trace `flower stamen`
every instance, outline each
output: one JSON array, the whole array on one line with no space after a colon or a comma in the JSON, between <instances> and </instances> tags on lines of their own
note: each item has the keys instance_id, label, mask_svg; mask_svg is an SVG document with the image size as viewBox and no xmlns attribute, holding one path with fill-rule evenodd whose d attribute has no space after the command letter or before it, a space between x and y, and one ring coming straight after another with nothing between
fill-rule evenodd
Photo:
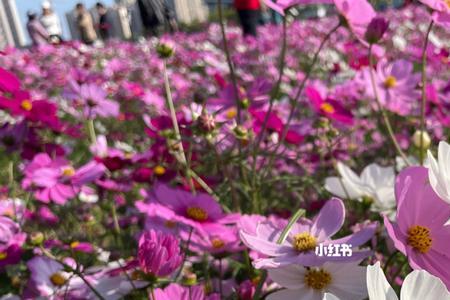
<instances>
[{"instance_id":1,"label":"flower stamen","mask_svg":"<svg viewBox=\"0 0 450 300\"><path fill-rule=\"evenodd\" d=\"M331 283L332 279L331 274L323 269L311 269L306 272L304 279L305 284L309 287L315 290L320 291L324 289Z\"/></svg>"},{"instance_id":2,"label":"flower stamen","mask_svg":"<svg viewBox=\"0 0 450 300\"><path fill-rule=\"evenodd\" d=\"M432 245L432 240L430 236L430 230L424 226L416 225L409 228L408 233L407 241L410 246L421 253L427 253L430 249Z\"/></svg>"},{"instance_id":3,"label":"flower stamen","mask_svg":"<svg viewBox=\"0 0 450 300\"><path fill-rule=\"evenodd\" d=\"M293 237L292 245L294 249L300 252L306 252L312 250L314 250L317 244L316 239L316 238L309 233L308 232L305 232L297 234Z\"/></svg>"}]
</instances>

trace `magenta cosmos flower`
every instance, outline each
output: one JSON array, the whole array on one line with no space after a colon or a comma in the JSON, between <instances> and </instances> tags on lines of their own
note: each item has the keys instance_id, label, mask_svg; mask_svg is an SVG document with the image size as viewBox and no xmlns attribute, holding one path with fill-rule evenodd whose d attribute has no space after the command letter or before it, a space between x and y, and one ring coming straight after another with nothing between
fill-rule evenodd
<instances>
[{"instance_id":1,"label":"magenta cosmos flower","mask_svg":"<svg viewBox=\"0 0 450 300\"><path fill-rule=\"evenodd\" d=\"M347 23L351 30L358 39L364 43L362 44L367 44L364 39L364 36L368 26L372 20L372 19L376 17L376 13L372 6L368 1L364 0L334 0L334 4L341 15L346 19Z\"/></svg>"},{"instance_id":2,"label":"magenta cosmos flower","mask_svg":"<svg viewBox=\"0 0 450 300\"><path fill-rule=\"evenodd\" d=\"M373 235L376 229L376 224L370 225L351 235L338 239L332 241L330 237L337 233L342 226L345 218L345 208L341 199L333 198L327 202L313 221L302 219L297 222L291 229L284 243L278 244L277 241L283 230L270 222L262 222L257 225L256 232L257 233L253 234L240 230L241 239L247 247L270 257L266 258L259 258L254 261L255 268L275 268L291 264L298 264L306 266L317 266L322 264L327 261L358 261L369 255L371 251L365 250L358 250L354 248L366 243ZM350 244L353 248L353 252L351 257L338 257L318 256L315 252L316 246L322 244L326 246L329 244Z\"/></svg>"},{"instance_id":3,"label":"magenta cosmos flower","mask_svg":"<svg viewBox=\"0 0 450 300\"><path fill-rule=\"evenodd\" d=\"M137 202L136 206L142 213L146 213L149 217L158 216L175 224L180 223L204 233L203 226L209 224L217 222L220 223L229 223L237 220L235 215L225 215L220 206L213 198L206 194L202 193L195 195L183 190L169 188L166 184L157 183L154 188L149 203Z\"/></svg>"},{"instance_id":4,"label":"magenta cosmos flower","mask_svg":"<svg viewBox=\"0 0 450 300\"><path fill-rule=\"evenodd\" d=\"M219 300L220 296L217 294L205 295L205 287L201 285L198 285L190 287L186 287L179 285L175 283L172 283L164 289L157 289L154 291L154 295L157 300L176 300L174 299L181 300Z\"/></svg>"},{"instance_id":5,"label":"magenta cosmos flower","mask_svg":"<svg viewBox=\"0 0 450 300\"><path fill-rule=\"evenodd\" d=\"M434 10L432 17L435 22L441 25L448 27L450 27L450 1L446 0L418 0L432 9Z\"/></svg>"},{"instance_id":6,"label":"magenta cosmos flower","mask_svg":"<svg viewBox=\"0 0 450 300\"><path fill-rule=\"evenodd\" d=\"M174 236L152 230L143 233L139 240L138 257L139 264L141 268L145 273L154 275L160 277L164 277L169 275L175 271L181 264L183 257L180 253L180 250L178 241Z\"/></svg>"},{"instance_id":7,"label":"magenta cosmos flower","mask_svg":"<svg viewBox=\"0 0 450 300\"><path fill-rule=\"evenodd\" d=\"M351 125L354 123L353 116L350 111L346 110L339 102L326 96L322 96L319 89L312 86L308 86L305 92L310 101L312 108L320 115L322 115L330 119L347 125Z\"/></svg>"},{"instance_id":8,"label":"magenta cosmos flower","mask_svg":"<svg viewBox=\"0 0 450 300\"><path fill-rule=\"evenodd\" d=\"M22 187L26 189L31 189L35 191L34 195L39 200L45 203L52 201L57 204L64 205L68 199L73 198L78 192L80 187L99 178L104 172L106 168L103 165L96 162L91 162L76 170L71 166L69 162L64 159L59 157L52 160L47 153L41 153L36 155L30 163L24 169L25 177L22 182Z\"/></svg>"},{"instance_id":9,"label":"magenta cosmos flower","mask_svg":"<svg viewBox=\"0 0 450 300\"><path fill-rule=\"evenodd\" d=\"M26 238L26 234L21 231L19 225L8 217L0 216L0 269L7 265L18 263L22 252L21 247L24 243Z\"/></svg>"},{"instance_id":10,"label":"magenta cosmos flower","mask_svg":"<svg viewBox=\"0 0 450 300\"><path fill-rule=\"evenodd\" d=\"M391 63L386 60L383 60L378 63L375 76L376 87L378 91L379 99L382 105L387 109L401 115L406 115L411 111L412 107L417 101L418 94L416 90L416 87L420 80L420 74L415 74L413 70L413 65L411 62L404 60L397 60ZM375 96L372 86L370 76L370 70L366 68L363 72L364 84L366 92L368 96L374 98Z\"/></svg>"},{"instance_id":11,"label":"magenta cosmos flower","mask_svg":"<svg viewBox=\"0 0 450 300\"><path fill-rule=\"evenodd\" d=\"M428 177L428 170L423 167L411 167L404 170L398 175L396 183L396 190L397 210L396 223L391 223L385 215L384 222L388 233L397 249L407 256L410 264L413 269L423 269L438 277L450 288L450 258L448 255L448 249L450 238L450 225L445 225L450 217L450 206L436 195L430 184Z\"/></svg>"}]
</instances>

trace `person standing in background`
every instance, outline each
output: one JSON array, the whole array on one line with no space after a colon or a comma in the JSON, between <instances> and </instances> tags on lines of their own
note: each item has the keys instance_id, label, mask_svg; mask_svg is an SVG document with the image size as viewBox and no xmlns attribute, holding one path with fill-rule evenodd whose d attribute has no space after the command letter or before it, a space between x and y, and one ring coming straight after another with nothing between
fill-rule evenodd
<instances>
[{"instance_id":1,"label":"person standing in background","mask_svg":"<svg viewBox=\"0 0 450 300\"><path fill-rule=\"evenodd\" d=\"M138 0L138 5L142 21L145 31L145 36L158 36L161 30L165 26L166 16L166 5L164 0Z\"/></svg>"},{"instance_id":2,"label":"person standing in background","mask_svg":"<svg viewBox=\"0 0 450 300\"><path fill-rule=\"evenodd\" d=\"M42 4L42 17L41 15L40 21L48 33L50 38L50 42L56 44L60 43L62 40L62 29L60 21L58 15L54 13L54 12L49 1L44 1Z\"/></svg>"},{"instance_id":3,"label":"person standing in background","mask_svg":"<svg viewBox=\"0 0 450 300\"><path fill-rule=\"evenodd\" d=\"M234 6L237 11L244 36L257 36L257 27L260 20L260 11L261 7L260 0L234 0Z\"/></svg>"},{"instance_id":4,"label":"person standing in background","mask_svg":"<svg viewBox=\"0 0 450 300\"><path fill-rule=\"evenodd\" d=\"M48 44L49 36L48 32L40 22L38 18L37 17L37 13L33 12L34 11L30 11L27 13L28 21L26 26L33 46L38 46Z\"/></svg>"},{"instance_id":5,"label":"person standing in background","mask_svg":"<svg viewBox=\"0 0 450 300\"><path fill-rule=\"evenodd\" d=\"M90 14L86 9L82 3L78 3L76 6L77 21L77 25L80 32L82 42L88 45L92 45L96 40L97 36L96 32L94 28L92 16Z\"/></svg>"},{"instance_id":6,"label":"person standing in background","mask_svg":"<svg viewBox=\"0 0 450 300\"><path fill-rule=\"evenodd\" d=\"M98 27L101 39L104 41L108 40L111 36L111 30L112 26L109 20L108 15L108 9L100 2L99 1L96 5L97 12L99 16L99 20Z\"/></svg>"}]
</instances>

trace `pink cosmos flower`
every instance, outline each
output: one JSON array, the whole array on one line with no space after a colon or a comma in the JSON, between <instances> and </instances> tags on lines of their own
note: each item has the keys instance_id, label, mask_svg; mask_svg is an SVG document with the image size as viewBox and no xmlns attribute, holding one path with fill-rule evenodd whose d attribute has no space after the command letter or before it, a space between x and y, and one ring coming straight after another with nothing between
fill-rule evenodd
<instances>
[{"instance_id":1,"label":"pink cosmos flower","mask_svg":"<svg viewBox=\"0 0 450 300\"><path fill-rule=\"evenodd\" d=\"M243 250L241 243L239 238L237 229L234 227L230 227L218 224L212 224L210 225L205 225L204 229L207 234L207 236L195 233L192 233L191 241L189 247L191 251L199 253L204 252L219 256L235 253Z\"/></svg>"},{"instance_id":2,"label":"pink cosmos flower","mask_svg":"<svg viewBox=\"0 0 450 300\"><path fill-rule=\"evenodd\" d=\"M418 94L416 90L416 87L420 80L420 74L414 73L412 63L405 60L397 60L391 63L386 60L383 60L378 63L375 75L376 86L381 104L387 109L401 115L405 115L409 113L417 101ZM370 78L370 71L366 68L362 74L364 82L365 90L368 96L373 98L375 97Z\"/></svg>"},{"instance_id":3,"label":"pink cosmos flower","mask_svg":"<svg viewBox=\"0 0 450 300\"><path fill-rule=\"evenodd\" d=\"M0 269L7 265L18 263L22 252L21 247L24 243L26 238L26 234L20 231L19 225L8 217L0 216Z\"/></svg>"},{"instance_id":4,"label":"pink cosmos flower","mask_svg":"<svg viewBox=\"0 0 450 300\"><path fill-rule=\"evenodd\" d=\"M79 85L75 82L71 81L71 91L67 93L67 97L81 104L84 111L84 116L87 118L95 118L96 116L105 117L117 117L119 114L119 104L114 101L107 99L107 95L105 91L99 86L91 83Z\"/></svg>"},{"instance_id":5,"label":"pink cosmos flower","mask_svg":"<svg viewBox=\"0 0 450 300\"><path fill-rule=\"evenodd\" d=\"M427 168L421 167L411 167L403 170L398 176L396 183L396 190L397 210L396 223L391 223L387 217L384 217L384 221L388 234L394 242L396 248L408 257L409 263L413 269L423 269L438 277L445 283L447 287L450 287L450 258L448 255L448 247L450 239L450 225L445 225L450 217L450 206L437 196L433 190L429 182Z\"/></svg>"},{"instance_id":6,"label":"pink cosmos flower","mask_svg":"<svg viewBox=\"0 0 450 300\"><path fill-rule=\"evenodd\" d=\"M432 9L434 10L432 17L435 22L439 24L448 27L446 28L450 27L450 2L447 0L418 0Z\"/></svg>"},{"instance_id":7,"label":"pink cosmos flower","mask_svg":"<svg viewBox=\"0 0 450 300\"><path fill-rule=\"evenodd\" d=\"M205 289L202 285L198 285L190 287L184 287L175 283L172 283L164 289L155 289L154 294L155 298L159 300L175 300L173 299L182 300L219 300L220 296L217 294L205 295Z\"/></svg>"},{"instance_id":8,"label":"pink cosmos flower","mask_svg":"<svg viewBox=\"0 0 450 300\"><path fill-rule=\"evenodd\" d=\"M175 271L181 264L183 257L180 253L180 250L178 240L172 235L167 234L151 230L145 233L140 237L139 241L138 258L140 267L145 273L154 275L160 277L164 277L169 275Z\"/></svg>"},{"instance_id":9,"label":"pink cosmos flower","mask_svg":"<svg viewBox=\"0 0 450 300\"><path fill-rule=\"evenodd\" d=\"M326 96L321 96L321 91L324 95L324 91L312 86L308 86L305 91L306 96L309 98L312 107L318 114L347 125L351 125L354 123L353 116L350 111L346 110L339 102Z\"/></svg>"},{"instance_id":10,"label":"pink cosmos flower","mask_svg":"<svg viewBox=\"0 0 450 300\"><path fill-rule=\"evenodd\" d=\"M0 67L0 92L2 92L2 94L0 94L0 96L4 96L5 93L10 93L14 91L16 91L20 89L20 82L18 78L12 73Z\"/></svg>"},{"instance_id":11,"label":"pink cosmos flower","mask_svg":"<svg viewBox=\"0 0 450 300\"><path fill-rule=\"evenodd\" d=\"M58 157L52 160L47 153L40 153L33 158L32 162L27 165L24 170L25 176L22 182L22 188L35 190L35 197L39 200L45 203L52 201L57 204L63 205L69 199L74 197L82 186L99 178L105 172L105 167L101 164L94 162L89 163L76 170L65 159Z\"/></svg>"},{"instance_id":12,"label":"pink cosmos flower","mask_svg":"<svg viewBox=\"0 0 450 300\"><path fill-rule=\"evenodd\" d=\"M29 286L31 290L39 296L46 297L50 297L60 290L63 290L68 280L70 275L64 271L64 267L59 263L49 258L41 256L36 256L27 262L27 266L31 273L29 281Z\"/></svg>"},{"instance_id":13,"label":"pink cosmos flower","mask_svg":"<svg viewBox=\"0 0 450 300\"><path fill-rule=\"evenodd\" d=\"M149 216L158 216L171 222L183 224L204 233L203 225L211 224L216 222L224 224L230 222L236 221L235 215L225 215L220 206L214 199L207 194L201 193L193 195L189 192L182 190L169 188L166 184L157 183L154 188L149 203L141 202L136 202L136 207L143 213L145 213Z\"/></svg>"},{"instance_id":14,"label":"pink cosmos flower","mask_svg":"<svg viewBox=\"0 0 450 300\"><path fill-rule=\"evenodd\" d=\"M376 224L370 225L351 235L333 241L330 237L337 233L343 224L345 216L345 208L341 199L333 198L327 202L313 221L305 219L301 219L293 226L286 239L283 243L279 244L277 242L282 232L280 228L275 226L270 222L262 222L258 224L255 234L250 234L241 230L240 233L241 239L247 247L266 255L270 258L259 258L254 261L255 268L275 268L291 264L298 264L306 266L317 266L322 264L327 261L358 261L369 255L371 251L363 250L356 250L356 248L369 240L375 232L376 228ZM318 256L315 252L315 248L320 244L326 245L331 244L351 244L353 248L353 252L351 257L336 257Z\"/></svg>"}]
</instances>

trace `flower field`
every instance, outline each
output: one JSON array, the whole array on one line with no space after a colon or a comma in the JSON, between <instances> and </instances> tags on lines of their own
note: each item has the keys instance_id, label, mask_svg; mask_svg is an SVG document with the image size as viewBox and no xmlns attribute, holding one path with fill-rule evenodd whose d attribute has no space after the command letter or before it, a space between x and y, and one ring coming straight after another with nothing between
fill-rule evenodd
<instances>
[{"instance_id":1,"label":"flower field","mask_svg":"<svg viewBox=\"0 0 450 300\"><path fill-rule=\"evenodd\" d=\"M376 12L366 0L302 1L292 0L267 3L285 16L281 25L260 26L257 38L243 37L239 28L229 24L209 24L199 33L176 33L138 43L112 41L100 49L74 42L35 49L4 49L0 54L0 299L122 299L181 300L226 299L385 300L398 299L436 300L450 299L450 147L446 142L450 135L450 3L446 0L424 0L401 9ZM332 3L338 13L321 19L296 20L291 17L293 4Z\"/></svg>"}]
</instances>

